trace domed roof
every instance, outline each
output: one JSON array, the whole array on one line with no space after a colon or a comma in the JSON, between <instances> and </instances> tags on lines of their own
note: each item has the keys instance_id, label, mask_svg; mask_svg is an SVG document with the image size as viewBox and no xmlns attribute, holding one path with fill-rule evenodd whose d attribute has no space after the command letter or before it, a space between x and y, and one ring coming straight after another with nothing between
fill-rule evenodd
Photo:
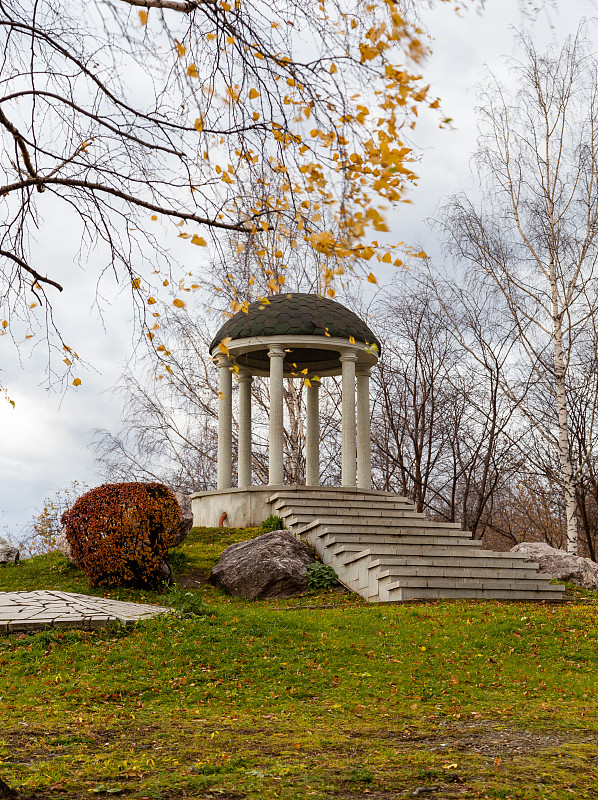
<instances>
[{"instance_id":1,"label":"domed roof","mask_svg":"<svg viewBox=\"0 0 598 800\"><path fill-rule=\"evenodd\" d=\"M249 305L247 313L240 311L224 323L211 343L210 352L224 339L230 336L232 340L255 337L294 335L327 336L348 339L352 337L358 342L376 345L379 353L381 347L380 342L366 324L352 311L335 301L317 295L304 293L283 293L267 297L267 302L257 301Z\"/></svg>"}]
</instances>

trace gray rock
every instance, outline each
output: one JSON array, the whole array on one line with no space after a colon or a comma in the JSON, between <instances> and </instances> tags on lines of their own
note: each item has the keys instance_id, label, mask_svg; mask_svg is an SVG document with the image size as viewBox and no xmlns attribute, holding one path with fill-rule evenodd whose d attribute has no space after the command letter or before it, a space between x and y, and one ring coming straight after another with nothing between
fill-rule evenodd
<instances>
[{"instance_id":1,"label":"gray rock","mask_svg":"<svg viewBox=\"0 0 598 800\"><path fill-rule=\"evenodd\" d=\"M162 562L159 569L159 578L161 582L170 585L173 583L173 576L171 568L167 562Z\"/></svg>"},{"instance_id":2,"label":"gray rock","mask_svg":"<svg viewBox=\"0 0 598 800\"><path fill-rule=\"evenodd\" d=\"M180 507L183 518L192 518L192 506L191 499L190 495L185 494L181 492L173 492L174 495Z\"/></svg>"},{"instance_id":3,"label":"gray rock","mask_svg":"<svg viewBox=\"0 0 598 800\"><path fill-rule=\"evenodd\" d=\"M266 533L251 540L234 544L229 547L223 552L220 560L212 570L210 579L215 585L225 589L232 595L252 599L292 596L304 592L307 588L306 567L315 560L311 550L307 545L294 537L289 531L280 530Z\"/></svg>"},{"instance_id":4,"label":"gray rock","mask_svg":"<svg viewBox=\"0 0 598 800\"><path fill-rule=\"evenodd\" d=\"M178 547L187 537L193 525L193 519L191 507L191 497L180 492L173 492L181 510L182 518L181 522L174 530L169 531L168 546L170 548Z\"/></svg>"},{"instance_id":5,"label":"gray rock","mask_svg":"<svg viewBox=\"0 0 598 800\"><path fill-rule=\"evenodd\" d=\"M192 526L192 519L186 518L183 517L180 523L168 532L167 544L169 549L177 547L187 538Z\"/></svg>"},{"instance_id":6,"label":"gray rock","mask_svg":"<svg viewBox=\"0 0 598 800\"><path fill-rule=\"evenodd\" d=\"M19 560L19 550L4 539L0 537L0 564L16 564Z\"/></svg>"},{"instance_id":7,"label":"gray rock","mask_svg":"<svg viewBox=\"0 0 598 800\"><path fill-rule=\"evenodd\" d=\"M590 590L598 591L598 564L587 558L573 555L542 542L523 542L512 548L511 552L517 552L526 554L526 560L538 563L541 572L547 573L554 579L570 582Z\"/></svg>"},{"instance_id":8,"label":"gray rock","mask_svg":"<svg viewBox=\"0 0 598 800\"><path fill-rule=\"evenodd\" d=\"M77 563L72 555L71 547L64 531L56 538L56 549L66 558L73 564Z\"/></svg>"}]
</instances>

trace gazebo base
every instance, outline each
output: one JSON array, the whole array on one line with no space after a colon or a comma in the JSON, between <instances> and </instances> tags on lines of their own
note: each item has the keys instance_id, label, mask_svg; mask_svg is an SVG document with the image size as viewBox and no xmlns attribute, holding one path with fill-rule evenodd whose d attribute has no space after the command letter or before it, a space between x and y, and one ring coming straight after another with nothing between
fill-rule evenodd
<instances>
[{"instance_id":1,"label":"gazebo base","mask_svg":"<svg viewBox=\"0 0 598 800\"><path fill-rule=\"evenodd\" d=\"M229 527L248 527L259 526L266 518L272 514L270 498L275 491L285 488L281 486L253 486L245 488L232 488L195 493L191 495L194 526L215 527L219 525L222 515L226 514L225 524Z\"/></svg>"},{"instance_id":2,"label":"gazebo base","mask_svg":"<svg viewBox=\"0 0 598 800\"><path fill-rule=\"evenodd\" d=\"M217 527L220 521L222 514L226 512L226 525L230 527L245 527L258 526L272 514L276 514L270 501L272 496L278 492L289 491L300 493L308 493L310 497L329 498L332 504L342 496L348 495L375 496L389 496L388 493L349 487L333 487L292 485L265 485L198 492L191 495L194 526Z\"/></svg>"}]
</instances>

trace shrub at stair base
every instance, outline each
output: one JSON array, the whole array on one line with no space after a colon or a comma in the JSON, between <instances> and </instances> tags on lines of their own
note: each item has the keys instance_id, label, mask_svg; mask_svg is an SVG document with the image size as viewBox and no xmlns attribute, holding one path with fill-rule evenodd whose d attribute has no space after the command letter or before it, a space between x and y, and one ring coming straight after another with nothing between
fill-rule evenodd
<instances>
[{"instance_id":1,"label":"shrub at stair base","mask_svg":"<svg viewBox=\"0 0 598 800\"><path fill-rule=\"evenodd\" d=\"M93 586L102 583L155 588L170 578L170 571L165 562L168 549L174 546L180 532L181 512L175 496L167 487L159 483L124 483L120 484L106 484L91 490L77 500L71 509L63 515L62 520L74 560L85 573Z\"/></svg>"}]
</instances>

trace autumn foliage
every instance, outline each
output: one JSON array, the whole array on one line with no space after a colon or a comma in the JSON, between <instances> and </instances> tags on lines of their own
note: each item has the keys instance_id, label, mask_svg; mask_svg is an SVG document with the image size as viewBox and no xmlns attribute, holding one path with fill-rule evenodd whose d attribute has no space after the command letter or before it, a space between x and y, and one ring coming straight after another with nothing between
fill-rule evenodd
<instances>
[{"instance_id":1,"label":"autumn foliage","mask_svg":"<svg viewBox=\"0 0 598 800\"><path fill-rule=\"evenodd\" d=\"M132 483L106 484L95 488L80 497L70 510L61 517L73 556L94 586L103 583L156 588L162 581L162 567L169 547L173 546L174 538L181 520L180 508L172 492L162 483Z\"/></svg>"}]
</instances>

